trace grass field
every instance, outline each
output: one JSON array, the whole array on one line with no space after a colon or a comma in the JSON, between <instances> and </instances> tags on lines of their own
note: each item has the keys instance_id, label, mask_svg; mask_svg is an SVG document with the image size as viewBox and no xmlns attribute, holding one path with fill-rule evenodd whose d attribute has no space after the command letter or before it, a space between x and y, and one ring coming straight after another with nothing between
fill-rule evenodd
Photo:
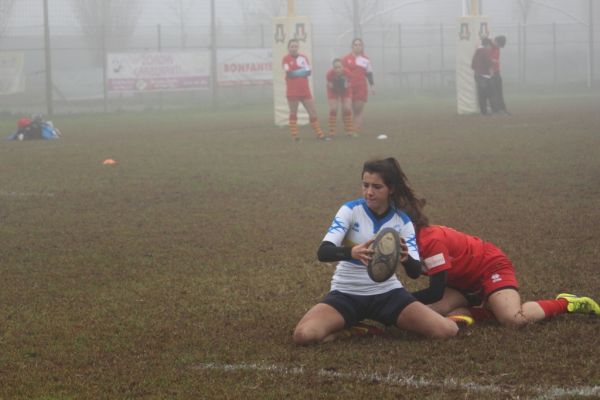
<instances>
[{"instance_id":1,"label":"grass field","mask_svg":"<svg viewBox=\"0 0 600 400\"><path fill-rule=\"evenodd\" d=\"M314 139L308 128L301 128L302 143L291 143L287 130L273 127L270 107L252 107L211 114L191 111L56 117L54 122L65 134L60 141L0 143L0 399L359 399L587 399L600 397L600 318L567 314L547 322L515 331L484 322L448 341L431 341L393 329L383 336L346 339L321 346L295 347L290 333L301 316L327 292L334 266L316 261L316 250L340 204L360 196L360 171L365 158L396 156L400 161L414 188L429 201L426 209L433 223L448 225L479 236L500 246L515 262L523 299L551 298L564 291L600 298L600 96L592 95L550 97L520 96L510 99L511 117L456 116L453 100L424 98L368 104L365 132L357 139L339 138L327 144ZM0 128L9 135L17 118L2 118ZM403 280L410 290L424 286L427 279ZM117 166L101 165L106 157L116 159ZM389 140L375 140L380 132L389 135Z\"/></svg>"}]
</instances>

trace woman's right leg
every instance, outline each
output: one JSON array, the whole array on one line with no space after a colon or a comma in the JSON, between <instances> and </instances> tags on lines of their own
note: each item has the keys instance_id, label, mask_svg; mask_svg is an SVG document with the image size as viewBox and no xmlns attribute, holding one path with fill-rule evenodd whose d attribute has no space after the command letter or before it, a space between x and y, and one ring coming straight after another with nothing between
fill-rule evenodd
<instances>
[{"instance_id":1,"label":"woman's right leg","mask_svg":"<svg viewBox=\"0 0 600 400\"><path fill-rule=\"evenodd\" d=\"M430 338L441 339L445 339L453 337L457 334L459 329L457 323L448 318L444 317L422 303L415 301L410 304L403 309L397 319L396 326L401 329L421 334Z\"/></svg>"},{"instance_id":2,"label":"woman's right leg","mask_svg":"<svg viewBox=\"0 0 600 400\"><path fill-rule=\"evenodd\" d=\"M292 139L297 140L298 131L297 118L297 114L299 106L299 100L288 98L288 104L290 112L289 117L289 126Z\"/></svg>"},{"instance_id":3,"label":"woman's right leg","mask_svg":"<svg viewBox=\"0 0 600 400\"><path fill-rule=\"evenodd\" d=\"M354 128L355 128L359 133L362 127L363 117L364 102L359 100L354 100L352 103L353 115Z\"/></svg>"},{"instance_id":4,"label":"woman's right leg","mask_svg":"<svg viewBox=\"0 0 600 400\"><path fill-rule=\"evenodd\" d=\"M342 99L342 108L343 120L346 133L349 136L356 136L355 129L353 122L352 111L352 101L350 97L346 97Z\"/></svg>"},{"instance_id":5,"label":"woman's right leg","mask_svg":"<svg viewBox=\"0 0 600 400\"><path fill-rule=\"evenodd\" d=\"M342 315L334 308L328 304L320 303L310 309L299 322L294 331L293 336L294 343L300 345L305 345L328 342L335 339L340 331L344 329L345 325L345 321Z\"/></svg>"},{"instance_id":6,"label":"woman's right leg","mask_svg":"<svg viewBox=\"0 0 600 400\"><path fill-rule=\"evenodd\" d=\"M311 126L316 134L318 138L324 138L324 134L320 126L317 115L314 99L305 99L301 101L303 105L309 115L309 122Z\"/></svg>"},{"instance_id":7,"label":"woman's right leg","mask_svg":"<svg viewBox=\"0 0 600 400\"><path fill-rule=\"evenodd\" d=\"M440 314L444 315L448 315L450 312L459 308L466 307L468 306L468 302L461 292L455 289L446 287L442 299L435 303L430 304L429 307Z\"/></svg>"},{"instance_id":8,"label":"woman's right leg","mask_svg":"<svg viewBox=\"0 0 600 400\"><path fill-rule=\"evenodd\" d=\"M335 136L336 131L337 117L338 112L339 104L338 98L332 99L328 97L329 114L328 119L328 124L329 136Z\"/></svg>"}]
</instances>

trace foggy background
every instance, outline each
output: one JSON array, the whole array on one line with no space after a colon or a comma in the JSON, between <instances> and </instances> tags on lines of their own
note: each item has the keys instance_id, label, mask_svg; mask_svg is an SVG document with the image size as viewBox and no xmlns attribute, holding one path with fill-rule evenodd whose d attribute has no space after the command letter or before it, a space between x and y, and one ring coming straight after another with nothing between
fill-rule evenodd
<instances>
[{"instance_id":1,"label":"foggy background","mask_svg":"<svg viewBox=\"0 0 600 400\"><path fill-rule=\"evenodd\" d=\"M204 90L180 92L120 94L105 92L103 65L107 53L211 50L213 42L211 22L213 14L216 49L271 48L273 43L273 16L287 16L287 0L113 0L47 0L51 57L51 81L54 112L96 111L156 107L192 107L207 108L237 104L270 103L273 95L271 86L214 87ZM466 2L458 0L296 0L295 15L311 17L313 40L312 55L314 90L317 101L325 101L324 80L332 59L347 54L356 31L364 38L366 52L373 62L377 96L374 100L428 92L452 94L454 90L455 46L458 37L456 20L463 12ZM480 0L480 12L490 18L490 35L506 35L508 43L501 56L501 68L507 90L587 90L596 89L600 74L600 34L597 26L600 21L600 4L598 0ZM26 92L0 96L0 110L14 112L47 112L46 91L45 35L43 0L0 0L0 51L17 51L25 53Z\"/></svg>"}]
</instances>

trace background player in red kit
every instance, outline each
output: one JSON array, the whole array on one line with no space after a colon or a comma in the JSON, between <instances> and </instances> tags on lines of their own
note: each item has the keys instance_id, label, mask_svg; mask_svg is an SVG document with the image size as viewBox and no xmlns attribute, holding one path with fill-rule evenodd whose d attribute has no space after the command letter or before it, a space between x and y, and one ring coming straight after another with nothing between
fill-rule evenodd
<instances>
[{"instance_id":1,"label":"background player in red kit","mask_svg":"<svg viewBox=\"0 0 600 400\"><path fill-rule=\"evenodd\" d=\"M423 264L424 273L430 277L430 287L412 294L417 299L443 315L447 315L456 310L465 315L464 307L472 306L468 310L476 320L494 318L503 325L512 326L519 326L539 321L567 312L586 313L600 315L600 306L589 297L579 297L569 294L560 294L553 300L528 301L522 304L518 289L518 283L513 265L507 256L496 246L481 239L444 226L429 225L426 217L422 217L415 223L417 231L417 243ZM485 307L474 307L482 304Z\"/></svg>"},{"instance_id":2,"label":"background player in red kit","mask_svg":"<svg viewBox=\"0 0 600 400\"><path fill-rule=\"evenodd\" d=\"M299 52L299 42L296 38L288 41L288 55L284 56L282 62L283 68L286 74L286 95L290 111L289 120L289 124L292 137L295 141L299 140L297 136L298 132L297 115L299 105L301 102L309 115L309 120L312 127L319 139L324 139L324 135L320 127L318 120L314 101L311 94L309 86L308 78L311 74L311 69L309 61L307 57Z\"/></svg>"},{"instance_id":3,"label":"background player in red kit","mask_svg":"<svg viewBox=\"0 0 600 400\"><path fill-rule=\"evenodd\" d=\"M491 100L492 92L493 89L491 80L493 63L491 53L491 47L492 43L489 38L483 38L480 47L477 48L472 59L471 67L473 70L477 93L477 98L481 115L488 115L488 104Z\"/></svg>"},{"instance_id":4,"label":"background player in red kit","mask_svg":"<svg viewBox=\"0 0 600 400\"><path fill-rule=\"evenodd\" d=\"M368 98L368 93L367 80L371 89L371 93L375 94L372 65L370 59L364 53L364 45L362 39L356 37L352 43L352 51L342 58L344 68L350 71L350 75L352 92L352 104L354 124L355 129L359 132L362 127L364 106Z\"/></svg>"},{"instance_id":5,"label":"background player in red kit","mask_svg":"<svg viewBox=\"0 0 600 400\"><path fill-rule=\"evenodd\" d=\"M327 84L327 93L329 109L329 118L328 123L329 133L330 137L335 135L338 111L341 104L344 127L347 135L351 136L355 135L354 128L352 122L352 110L351 89L350 72L343 67L341 59L337 58L333 60L332 67L328 72L326 76Z\"/></svg>"},{"instance_id":6,"label":"background player in red kit","mask_svg":"<svg viewBox=\"0 0 600 400\"><path fill-rule=\"evenodd\" d=\"M491 108L493 113L500 114L509 115L505 103L503 93L503 84L500 69L500 49L504 48L506 44L506 36L497 36L492 42L491 52L492 64L492 76L491 81L492 85L492 89L490 101Z\"/></svg>"}]
</instances>

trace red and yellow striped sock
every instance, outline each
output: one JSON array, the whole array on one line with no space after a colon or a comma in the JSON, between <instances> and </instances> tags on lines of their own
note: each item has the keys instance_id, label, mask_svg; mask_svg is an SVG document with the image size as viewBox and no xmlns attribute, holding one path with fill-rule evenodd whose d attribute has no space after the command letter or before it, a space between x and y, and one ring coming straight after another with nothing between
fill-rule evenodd
<instances>
[{"instance_id":1,"label":"red and yellow striped sock","mask_svg":"<svg viewBox=\"0 0 600 400\"><path fill-rule=\"evenodd\" d=\"M328 122L329 134L330 136L334 136L335 134L336 129L337 113L336 111L330 111L329 116Z\"/></svg>"},{"instance_id":2,"label":"red and yellow striped sock","mask_svg":"<svg viewBox=\"0 0 600 400\"><path fill-rule=\"evenodd\" d=\"M352 120L352 113L350 112L344 112L343 115L343 120L345 128L346 133L350 135L352 135L355 133L355 129Z\"/></svg>"},{"instance_id":3,"label":"red and yellow striped sock","mask_svg":"<svg viewBox=\"0 0 600 400\"><path fill-rule=\"evenodd\" d=\"M312 117L311 119L310 117L310 124L313 129L319 138L325 137L324 136L324 134L320 127L320 125L318 120L316 117Z\"/></svg>"},{"instance_id":4,"label":"red and yellow striped sock","mask_svg":"<svg viewBox=\"0 0 600 400\"><path fill-rule=\"evenodd\" d=\"M295 114L290 114L289 117L289 126L291 134L293 139L297 138L298 132L297 115Z\"/></svg>"}]
</instances>

